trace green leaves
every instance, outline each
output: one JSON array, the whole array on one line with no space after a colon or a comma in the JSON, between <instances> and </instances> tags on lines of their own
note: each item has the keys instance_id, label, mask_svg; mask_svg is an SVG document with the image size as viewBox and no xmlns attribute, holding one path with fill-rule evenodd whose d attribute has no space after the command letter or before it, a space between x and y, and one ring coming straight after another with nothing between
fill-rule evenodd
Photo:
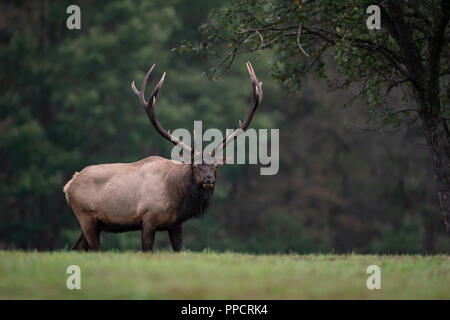
<instances>
[{"instance_id":1,"label":"green leaves","mask_svg":"<svg viewBox=\"0 0 450 320\"><path fill-rule=\"evenodd\" d=\"M410 82L406 80L403 62L405 58L396 41L387 30L388 21L383 22L381 30L369 30L366 25L367 14L365 9L373 3L369 1L335 1L305 2L297 1L281 2L270 0L257 1L229 0L221 7L211 12L208 22L200 27L204 38L197 42L182 43L179 51L218 57L218 62L210 72L211 77L221 69L228 69L233 62L235 56L265 49L275 49L275 55L271 64L271 73L288 91L293 92L300 90L302 81L309 72L316 76L325 79L332 89L350 89L356 92L357 97L362 97L373 110L377 109L375 121L380 121L385 124L399 126L398 118L379 111L386 107L392 88L401 89L406 102L412 95ZM416 16L411 18L408 32L411 32L425 64L426 58L426 43L428 26L424 24L427 19L433 21L432 13L423 2L417 2L415 8ZM335 64L341 76L332 79L328 78L326 69ZM304 57L299 47L299 43L310 54L309 58ZM300 23L303 27L302 33L298 34ZM389 108L393 111L399 107L394 105ZM409 120L409 116L403 115L402 120ZM406 5L402 3L402 10L407 10Z\"/></svg>"}]
</instances>

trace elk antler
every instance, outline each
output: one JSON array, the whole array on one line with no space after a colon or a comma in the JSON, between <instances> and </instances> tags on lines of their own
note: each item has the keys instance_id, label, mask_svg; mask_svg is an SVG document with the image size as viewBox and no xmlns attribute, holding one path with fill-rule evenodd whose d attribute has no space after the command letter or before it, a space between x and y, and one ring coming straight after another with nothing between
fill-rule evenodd
<instances>
[{"instance_id":1,"label":"elk antler","mask_svg":"<svg viewBox=\"0 0 450 320\"><path fill-rule=\"evenodd\" d=\"M155 63L150 69L146 75L142 83L140 92L136 87L134 81L132 82L131 86L133 91L139 98L140 102L147 114L152 124L159 134L174 144L179 146L191 154L192 152L192 148L188 146L170 134L170 131L166 131L159 123L156 116L155 111L156 97L164 81L166 73L164 73L150 97L148 103L145 99L145 90L148 79L152 71L155 66Z\"/></svg>"},{"instance_id":2,"label":"elk antler","mask_svg":"<svg viewBox=\"0 0 450 320\"><path fill-rule=\"evenodd\" d=\"M211 157L214 158L216 153L218 153L226 147L226 145L240 134L245 131L251 122L254 114L259 104L262 100L263 93L262 88L262 82L259 82L255 74L252 66L250 62L247 62L246 64L250 77L252 83L253 91L253 97L248 114L243 124L239 121L239 130L235 130L224 138L222 142L211 152Z\"/></svg>"}]
</instances>

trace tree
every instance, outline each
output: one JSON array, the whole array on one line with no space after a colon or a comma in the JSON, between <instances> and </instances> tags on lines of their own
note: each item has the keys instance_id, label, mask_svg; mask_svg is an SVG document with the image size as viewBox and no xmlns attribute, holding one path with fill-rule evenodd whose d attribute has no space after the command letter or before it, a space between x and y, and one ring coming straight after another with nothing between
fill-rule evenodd
<instances>
[{"instance_id":1,"label":"tree","mask_svg":"<svg viewBox=\"0 0 450 320\"><path fill-rule=\"evenodd\" d=\"M417 123L421 125L429 150L437 184L439 202L447 233L450 229L448 218L450 211L450 135L447 123L450 112L449 104L450 96L450 50L449 46L450 34L449 22L450 14L450 2L446 0L413 1L409 0L394 0L380 1L378 5L381 12L381 29L369 30L365 22L369 17L366 10L374 1L324 1L228 0L224 6L211 12L208 22L200 27L205 38L196 42L185 41L178 49L190 52L219 56L221 60L216 67L210 70L210 76L214 77L218 70L229 68L237 55L273 48L277 54L272 62L272 74L290 91L300 91L303 76L310 71L325 79L331 89L355 89L356 93L350 103L357 98L365 98L373 115L371 120L378 129L384 126L404 127ZM328 80L327 69L334 60L341 77ZM392 93L400 90L402 95L402 103L396 103L391 100ZM226 50L226 55L219 55Z\"/></svg>"}]
</instances>

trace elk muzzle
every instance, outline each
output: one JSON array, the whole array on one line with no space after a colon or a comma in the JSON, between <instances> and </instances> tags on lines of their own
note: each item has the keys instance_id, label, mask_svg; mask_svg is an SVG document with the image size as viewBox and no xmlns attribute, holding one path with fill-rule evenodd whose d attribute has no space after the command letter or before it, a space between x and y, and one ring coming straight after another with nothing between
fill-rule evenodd
<instances>
[{"instance_id":1,"label":"elk muzzle","mask_svg":"<svg viewBox=\"0 0 450 320\"><path fill-rule=\"evenodd\" d=\"M203 188L207 189L212 188L214 187L215 183L215 178L213 176L209 175L208 175L204 177L203 182Z\"/></svg>"}]
</instances>

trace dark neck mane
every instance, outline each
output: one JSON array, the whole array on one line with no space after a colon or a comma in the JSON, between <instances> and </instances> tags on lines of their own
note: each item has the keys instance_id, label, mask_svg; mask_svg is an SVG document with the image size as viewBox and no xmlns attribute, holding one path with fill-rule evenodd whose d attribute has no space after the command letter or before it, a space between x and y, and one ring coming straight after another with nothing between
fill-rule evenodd
<instances>
[{"instance_id":1,"label":"dark neck mane","mask_svg":"<svg viewBox=\"0 0 450 320\"><path fill-rule=\"evenodd\" d=\"M185 185L181 187L181 197L177 213L177 222L182 223L187 220L193 218L199 218L203 216L208 208L212 199L213 195L214 188L206 189L201 186L197 185L194 181L193 174L192 170L189 170L188 181Z\"/></svg>"}]
</instances>

